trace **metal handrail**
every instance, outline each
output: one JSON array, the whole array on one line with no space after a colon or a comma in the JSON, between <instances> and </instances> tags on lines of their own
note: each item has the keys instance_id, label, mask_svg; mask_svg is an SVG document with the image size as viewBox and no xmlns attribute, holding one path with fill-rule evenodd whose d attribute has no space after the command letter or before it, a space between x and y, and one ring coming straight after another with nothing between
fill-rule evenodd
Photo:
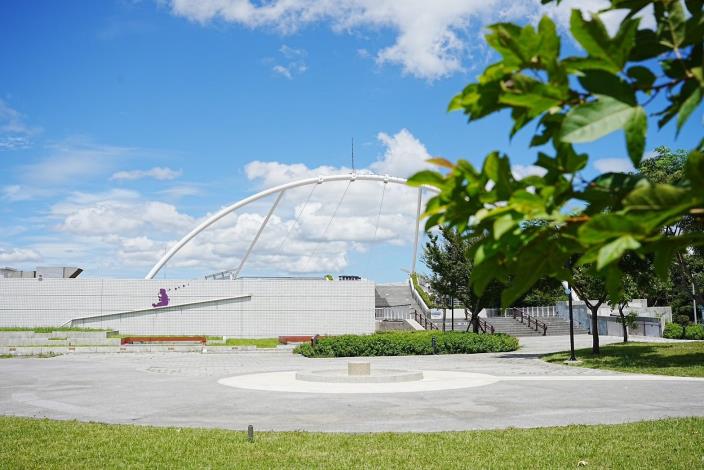
<instances>
[{"instance_id":1,"label":"metal handrail","mask_svg":"<svg viewBox=\"0 0 704 470\"><path fill-rule=\"evenodd\" d=\"M495 330L494 326L490 324L485 320L481 318L478 318L479 329L484 333L486 334L488 329L489 330L490 334L494 334Z\"/></svg>"},{"instance_id":2,"label":"metal handrail","mask_svg":"<svg viewBox=\"0 0 704 470\"><path fill-rule=\"evenodd\" d=\"M430 329L431 330L435 329L436 330L440 330L423 312L419 312L414 309L414 317L415 321L419 323L426 330Z\"/></svg>"},{"instance_id":3,"label":"metal handrail","mask_svg":"<svg viewBox=\"0 0 704 470\"><path fill-rule=\"evenodd\" d=\"M519 317L522 324L525 324L524 319L528 320L527 321L527 326L535 331L539 331L538 328L542 328L543 332L542 335L546 336L548 325L534 317L531 316L518 309L511 309L511 313L514 320L519 319L516 317Z\"/></svg>"}]
</instances>

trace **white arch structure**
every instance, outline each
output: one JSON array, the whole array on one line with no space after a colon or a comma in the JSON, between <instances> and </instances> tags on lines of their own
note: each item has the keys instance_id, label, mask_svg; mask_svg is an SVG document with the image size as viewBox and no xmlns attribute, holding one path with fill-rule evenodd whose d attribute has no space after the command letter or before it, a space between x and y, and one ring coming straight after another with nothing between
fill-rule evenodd
<instances>
[{"instance_id":1,"label":"white arch structure","mask_svg":"<svg viewBox=\"0 0 704 470\"><path fill-rule=\"evenodd\" d=\"M277 206L286 191L293 188L336 181L373 181L385 183L392 183L406 185L407 179L385 175L351 173L351 174L322 176L295 181L267 189L239 201L222 209L201 223L169 249L160 260L156 263L145 277L145 279L153 279L156 275L171 258L195 237L223 217L245 206L270 195L278 193L277 197L258 230L235 273L234 278L238 276L251 252ZM413 254L411 266L411 272L415 272L415 267L419 237L419 229L421 209L422 192L424 188L437 193L439 189L429 186L418 187L418 193Z\"/></svg>"}]
</instances>

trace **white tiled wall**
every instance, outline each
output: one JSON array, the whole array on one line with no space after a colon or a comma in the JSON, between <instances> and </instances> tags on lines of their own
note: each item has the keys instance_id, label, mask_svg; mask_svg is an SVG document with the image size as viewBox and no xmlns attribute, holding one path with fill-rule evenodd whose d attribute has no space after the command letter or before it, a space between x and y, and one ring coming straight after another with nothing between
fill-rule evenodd
<instances>
[{"instance_id":1,"label":"white tiled wall","mask_svg":"<svg viewBox=\"0 0 704 470\"><path fill-rule=\"evenodd\" d=\"M73 325L100 328L112 328L128 334L191 334L222 335L238 337L268 337L287 335L370 333L374 331L374 283L367 281L335 281L286 279L202 280L179 281L169 280L62 279L0 279L0 326L59 326L73 320ZM167 308L152 309L161 288L166 289L170 300ZM183 304L206 301L220 299L216 302L188 306ZM245 299L221 300L241 296L252 296Z\"/></svg>"}]
</instances>

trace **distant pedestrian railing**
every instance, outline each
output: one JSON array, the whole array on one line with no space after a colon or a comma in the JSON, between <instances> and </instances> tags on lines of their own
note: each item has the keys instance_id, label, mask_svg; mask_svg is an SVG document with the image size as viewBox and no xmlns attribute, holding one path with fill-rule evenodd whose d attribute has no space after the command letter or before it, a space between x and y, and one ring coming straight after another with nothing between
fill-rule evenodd
<instances>
[{"instance_id":1,"label":"distant pedestrian railing","mask_svg":"<svg viewBox=\"0 0 704 470\"><path fill-rule=\"evenodd\" d=\"M421 312L414 310L413 312L415 321L421 325L425 330L439 330L436 324L431 320L429 316L427 316Z\"/></svg>"},{"instance_id":2,"label":"distant pedestrian railing","mask_svg":"<svg viewBox=\"0 0 704 470\"><path fill-rule=\"evenodd\" d=\"M484 333L494 334L495 332L494 326L490 324L485 320L481 318L477 318L479 327L479 330Z\"/></svg>"},{"instance_id":3,"label":"distant pedestrian railing","mask_svg":"<svg viewBox=\"0 0 704 470\"><path fill-rule=\"evenodd\" d=\"M537 306L533 307L514 307L505 310L504 316L512 316L512 312L517 310L522 312L525 316L526 315L533 317L557 317L558 315L557 311L555 306Z\"/></svg>"},{"instance_id":4,"label":"distant pedestrian railing","mask_svg":"<svg viewBox=\"0 0 704 470\"><path fill-rule=\"evenodd\" d=\"M542 329L542 335L545 336L548 328L548 325L541 321L536 318L524 313L518 308L511 308L507 310L507 316L512 316L515 320L519 321L524 324L527 324L528 328L532 329L537 332Z\"/></svg>"},{"instance_id":5,"label":"distant pedestrian railing","mask_svg":"<svg viewBox=\"0 0 704 470\"><path fill-rule=\"evenodd\" d=\"M375 320L404 320L413 318L413 313L411 309L411 305L410 304L406 305L402 305L383 307L375 307Z\"/></svg>"}]
</instances>

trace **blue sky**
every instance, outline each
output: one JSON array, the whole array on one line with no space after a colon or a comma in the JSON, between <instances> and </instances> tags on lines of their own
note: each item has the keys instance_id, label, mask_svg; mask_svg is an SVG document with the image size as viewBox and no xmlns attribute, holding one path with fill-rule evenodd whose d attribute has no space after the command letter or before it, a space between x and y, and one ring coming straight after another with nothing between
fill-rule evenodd
<instances>
[{"instance_id":1,"label":"blue sky","mask_svg":"<svg viewBox=\"0 0 704 470\"><path fill-rule=\"evenodd\" d=\"M501 19L530 23L546 12L564 26L571 2L545 10L535 1L454 1L420 2L343 0L339 2L300 0L255 6L244 0L62 1L3 2L0 6L0 59L5 66L0 85L0 264L30 269L37 265L80 265L88 276L142 277L165 250L209 214L259 190L297 178L350 171L350 140L354 137L357 169L405 177L424 166L423 160L432 155L468 159L477 164L493 149L507 150L515 164L530 167L535 152L527 150L528 130L509 142L505 114L468 126L462 114L446 112L447 101L493 59L480 40L483 25ZM350 188L330 229L324 230L345 188L341 183L315 192L307 205L308 189L288 193L245 268L244 275L360 274L380 281L401 280L410 264L414 194L410 188L388 188L377 225L381 186L356 184ZM236 266L269 206L259 203L227 218L178 254L160 275L190 278ZM587 147L593 160L585 175L625 166L623 136L617 133ZM673 128L650 132L648 146L691 147L701 134L702 117L699 109L675 142ZM597 9L602 1L580 1L580 7ZM570 42L566 52L578 53Z\"/></svg>"}]
</instances>

